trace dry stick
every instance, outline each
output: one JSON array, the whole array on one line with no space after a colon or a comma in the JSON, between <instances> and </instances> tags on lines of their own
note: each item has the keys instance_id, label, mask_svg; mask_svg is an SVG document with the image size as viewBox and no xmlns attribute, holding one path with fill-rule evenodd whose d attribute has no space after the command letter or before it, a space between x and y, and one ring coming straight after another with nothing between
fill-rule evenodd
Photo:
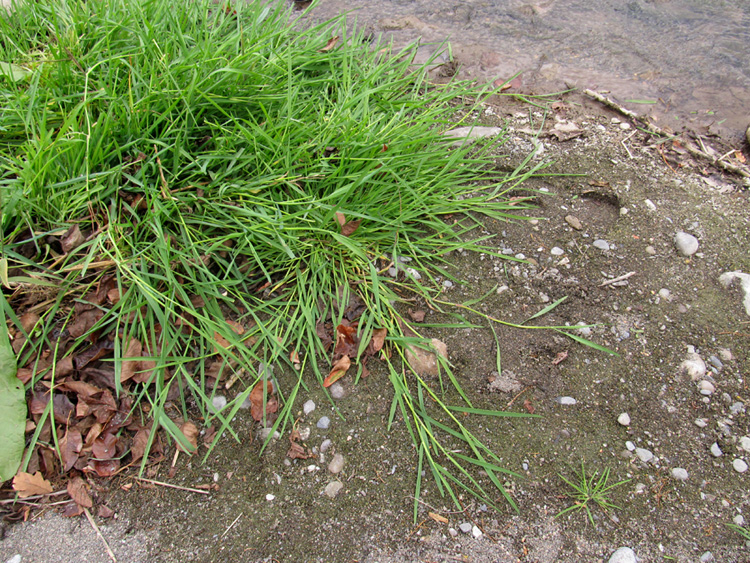
<instances>
[{"instance_id":1,"label":"dry stick","mask_svg":"<svg viewBox=\"0 0 750 563\"><path fill-rule=\"evenodd\" d=\"M651 133L656 135L670 137L670 134L649 122L646 118L631 111L599 93L589 89L585 89L583 93L608 107L643 125L646 130ZM726 162L710 155L707 151L696 148L686 143L682 147L691 155L708 161L712 164L726 171L740 176L746 179L750 179L750 172L744 167L737 166ZM699 136L699 140L703 146L702 140Z\"/></svg>"},{"instance_id":2,"label":"dry stick","mask_svg":"<svg viewBox=\"0 0 750 563\"><path fill-rule=\"evenodd\" d=\"M225 536L238 521L243 515L241 512L238 516L230 525L220 537L220 540Z\"/></svg>"},{"instance_id":3,"label":"dry stick","mask_svg":"<svg viewBox=\"0 0 750 563\"><path fill-rule=\"evenodd\" d=\"M601 283L599 287L602 287L611 284L617 283L617 282L626 280L637 273L634 271L632 271L617 277L607 280L602 283Z\"/></svg>"},{"instance_id":4,"label":"dry stick","mask_svg":"<svg viewBox=\"0 0 750 563\"><path fill-rule=\"evenodd\" d=\"M23 498L16 499L16 498L0 500L0 505L9 504L13 504L17 502L24 501L30 501L44 498L54 496L58 496L63 494L67 494L68 490L59 490L61 491L51 492L52 493L34 495Z\"/></svg>"},{"instance_id":5,"label":"dry stick","mask_svg":"<svg viewBox=\"0 0 750 563\"><path fill-rule=\"evenodd\" d=\"M211 493L209 491L198 489L186 487L179 486L172 484L144 478L138 477L133 477L137 480L153 484L185 491L198 493L201 494L208 495Z\"/></svg>"},{"instance_id":6,"label":"dry stick","mask_svg":"<svg viewBox=\"0 0 750 563\"><path fill-rule=\"evenodd\" d=\"M92 527L103 543L108 554L111 559L114 563L117 563L117 560L114 554L111 550L106 540L101 533L97 525L94 521L88 509L84 507L83 510L88 520Z\"/></svg>"}]
</instances>

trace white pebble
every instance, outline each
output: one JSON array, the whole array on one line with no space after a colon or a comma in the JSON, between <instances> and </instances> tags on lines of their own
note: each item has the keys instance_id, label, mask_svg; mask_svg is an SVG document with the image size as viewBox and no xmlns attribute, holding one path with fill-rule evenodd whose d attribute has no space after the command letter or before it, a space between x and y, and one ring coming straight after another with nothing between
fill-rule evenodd
<instances>
[{"instance_id":1,"label":"white pebble","mask_svg":"<svg viewBox=\"0 0 750 563\"><path fill-rule=\"evenodd\" d=\"M650 199L646 199L645 201L644 199L644 203L648 209L652 211L656 211L657 207Z\"/></svg>"},{"instance_id":2,"label":"white pebble","mask_svg":"<svg viewBox=\"0 0 750 563\"><path fill-rule=\"evenodd\" d=\"M610 250L610 244L606 241L602 239L596 239L592 244L594 247L603 251L606 251Z\"/></svg>"},{"instance_id":3,"label":"white pebble","mask_svg":"<svg viewBox=\"0 0 750 563\"><path fill-rule=\"evenodd\" d=\"M742 514L738 514L733 518L733 522L737 525L740 526L744 526L745 524L745 520L743 515Z\"/></svg>"},{"instance_id":4,"label":"white pebble","mask_svg":"<svg viewBox=\"0 0 750 563\"><path fill-rule=\"evenodd\" d=\"M723 453L718 443L716 442L715 442L711 445L710 450L711 454L715 457L720 457L724 454Z\"/></svg>"},{"instance_id":5,"label":"white pebble","mask_svg":"<svg viewBox=\"0 0 750 563\"><path fill-rule=\"evenodd\" d=\"M338 481L333 481L326 486L324 490L325 495L331 498L335 498L339 493L343 487L342 483Z\"/></svg>"},{"instance_id":6,"label":"white pebble","mask_svg":"<svg viewBox=\"0 0 750 563\"><path fill-rule=\"evenodd\" d=\"M215 412L219 411L224 408L227 404L227 400L225 396L221 395L217 395L212 398L212 405Z\"/></svg>"},{"instance_id":7,"label":"white pebble","mask_svg":"<svg viewBox=\"0 0 750 563\"><path fill-rule=\"evenodd\" d=\"M467 522L463 522L459 526L460 531L467 534L471 532L472 530L472 524Z\"/></svg>"},{"instance_id":8,"label":"white pebble","mask_svg":"<svg viewBox=\"0 0 750 563\"><path fill-rule=\"evenodd\" d=\"M628 413L624 412L618 416L617 421L620 425L625 426L629 426L631 422L631 419Z\"/></svg>"},{"instance_id":9,"label":"white pebble","mask_svg":"<svg viewBox=\"0 0 750 563\"><path fill-rule=\"evenodd\" d=\"M318 421L316 425L319 429L328 429L330 425L330 421L329 417L325 416L322 416Z\"/></svg>"},{"instance_id":10,"label":"white pebble","mask_svg":"<svg viewBox=\"0 0 750 563\"><path fill-rule=\"evenodd\" d=\"M643 462L646 463L653 459L653 453L647 449L641 448L636 448L635 451L636 456Z\"/></svg>"},{"instance_id":11,"label":"white pebble","mask_svg":"<svg viewBox=\"0 0 750 563\"><path fill-rule=\"evenodd\" d=\"M747 471L748 467L748 464L742 459L736 458L732 463L733 469L739 473L743 473Z\"/></svg>"},{"instance_id":12,"label":"white pebble","mask_svg":"<svg viewBox=\"0 0 750 563\"><path fill-rule=\"evenodd\" d=\"M6 561L6 563L21 563L22 559L22 558L21 554L16 554Z\"/></svg>"},{"instance_id":13,"label":"white pebble","mask_svg":"<svg viewBox=\"0 0 750 563\"><path fill-rule=\"evenodd\" d=\"M556 246L550 250L550 254L554 256L560 256L564 254L564 250Z\"/></svg>"},{"instance_id":14,"label":"white pebble","mask_svg":"<svg viewBox=\"0 0 750 563\"><path fill-rule=\"evenodd\" d=\"M708 424L708 419L703 418L699 418L694 421L694 424L700 428L705 428Z\"/></svg>"},{"instance_id":15,"label":"white pebble","mask_svg":"<svg viewBox=\"0 0 750 563\"><path fill-rule=\"evenodd\" d=\"M315 401L309 400L303 404L303 411L305 415L308 415L315 410L316 406L314 402Z\"/></svg>"},{"instance_id":16,"label":"white pebble","mask_svg":"<svg viewBox=\"0 0 750 563\"><path fill-rule=\"evenodd\" d=\"M267 501L273 501L275 499L275 495L271 494L267 494L265 498L266 498Z\"/></svg>"},{"instance_id":17,"label":"white pebble","mask_svg":"<svg viewBox=\"0 0 750 563\"><path fill-rule=\"evenodd\" d=\"M631 548L627 547L621 547L615 551L609 559L608 563L637 563L637 559L635 553Z\"/></svg>"},{"instance_id":18,"label":"white pebble","mask_svg":"<svg viewBox=\"0 0 750 563\"><path fill-rule=\"evenodd\" d=\"M344 464L344 456L338 453L333 456L332 460L328 466L328 471L333 474L337 474L341 472L343 468Z\"/></svg>"},{"instance_id":19,"label":"white pebble","mask_svg":"<svg viewBox=\"0 0 750 563\"><path fill-rule=\"evenodd\" d=\"M483 535L481 530L475 525L472 528L472 534L475 539L477 539L481 537Z\"/></svg>"},{"instance_id":20,"label":"white pebble","mask_svg":"<svg viewBox=\"0 0 750 563\"><path fill-rule=\"evenodd\" d=\"M675 247L682 256L689 257L696 253L699 247L699 242L697 238L687 233L681 231L675 234L674 241Z\"/></svg>"},{"instance_id":21,"label":"white pebble","mask_svg":"<svg viewBox=\"0 0 750 563\"><path fill-rule=\"evenodd\" d=\"M703 395L708 396L712 395L715 391L715 387L710 381L706 380L701 380L698 385L700 393Z\"/></svg>"},{"instance_id":22,"label":"white pebble","mask_svg":"<svg viewBox=\"0 0 750 563\"><path fill-rule=\"evenodd\" d=\"M344 386L340 383L337 382L330 386L329 392L334 399L341 399L346 395Z\"/></svg>"},{"instance_id":23,"label":"white pebble","mask_svg":"<svg viewBox=\"0 0 750 563\"><path fill-rule=\"evenodd\" d=\"M671 472L673 477L677 480L682 481L686 481L688 478L688 472L683 468L675 467L677 468L673 468Z\"/></svg>"},{"instance_id":24,"label":"white pebble","mask_svg":"<svg viewBox=\"0 0 750 563\"><path fill-rule=\"evenodd\" d=\"M321 443L320 447L320 451L321 453L325 453L332 445L332 441L330 439L326 439Z\"/></svg>"},{"instance_id":25,"label":"white pebble","mask_svg":"<svg viewBox=\"0 0 750 563\"><path fill-rule=\"evenodd\" d=\"M680 368L685 373L690 377L692 381L696 381L703 377L706 373L706 364L700 356L694 352L689 352L686 356L685 360L682 362Z\"/></svg>"},{"instance_id":26,"label":"white pebble","mask_svg":"<svg viewBox=\"0 0 750 563\"><path fill-rule=\"evenodd\" d=\"M626 441L626 443L625 444L628 451L634 451L636 448L635 444L631 441Z\"/></svg>"},{"instance_id":27,"label":"white pebble","mask_svg":"<svg viewBox=\"0 0 750 563\"><path fill-rule=\"evenodd\" d=\"M564 405L568 406L570 405L574 405L578 402L573 398L568 396L562 396L564 397L559 397L555 399L560 405Z\"/></svg>"},{"instance_id":28,"label":"white pebble","mask_svg":"<svg viewBox=\"0 0 750 563\"><path fill-rule=\"evenodd\" d=\"M739 443L739 447L747 452L750 452L750 437L746 436L744 436L740 438Z\"/></svg>"},{"instance_id":29,"label":"white pebble","mask_svg":"<svg viewBox=\"0 0 750 563\"><path fill-rule=\"evenodd\" d=\"M659 297L667 301L671 301L671 293L668 289L664 288L661 288L658 293Z\"/></svg>"}]
</instances>

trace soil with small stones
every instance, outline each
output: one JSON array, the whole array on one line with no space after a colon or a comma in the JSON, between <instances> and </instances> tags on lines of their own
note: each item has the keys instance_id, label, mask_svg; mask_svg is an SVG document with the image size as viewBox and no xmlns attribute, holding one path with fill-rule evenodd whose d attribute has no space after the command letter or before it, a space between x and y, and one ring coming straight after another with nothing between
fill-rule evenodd
<instances>
[{"instance_id":1,"label":"soil with small stones","mask_svg":"<svg viewBox=\"0 0 750 563\"><path fill-rule=\"evenodd\" d=\"M594 324L588 339L617 353L615 357L549 330L520 329L496 324L502 371L497 374L495 339L484 316L468 315L465 329L427 328L425 334L445 342L456 376L476 408L535 412L540 418L507 419L466 415L466 423L519 477L506 480L520 513L498 498L498 512L463 494L460 512L425 474L416 525L413 520L416 453L400 417L386 430L393 391L383 370L373 366L371 375L357 386L344 379L345 397L333 401L314 383L299 392L299 427L311 449L330 438L332 449L308 460L287 461L288 436L273 441L261 455L258 429L248 411L240 411L234 422L241 444L226 436L203 464L201 455L178 457L176 475L168 480L166 466L149 477L183 487L207 486L204 494L150 484L122 476L112 481L106 504L117 511L115 519L97 522L118 561L269 561L386 562L393 561L550 562L606 561L618 546L632 547L642 563L665 561L694 562L709 550L717 562L750 561L750 548L726 525L749 511L748 474L732 469L735 458L750 459L738 440L750 434L746 409L750 396L750 316L744 311L742 289L722 286L718 277L729 270L750 273L750 205L748 191L704 162L692 161L675 144L658 144L644 133L621 125L622 117L570 96L548 113L503 99L492 100L475 116L482 125L509 124L509 140L498 148L497 166L511 169L531 152L551 165L529 183L538 206L532 222L484 222L484 234L493 235L488 244L498 252L525 256L524 263L460 252L451 257L457 282L444 292L444 300L460 304L488 293L475 309L498 320L519 323L560 298L567 299L534 323L549 325ZM9 527L0 543L0 561L20 553L23 561L108 561L106 551L86 519L66 520L47 512L38 521ZM581 510L554 517L573 502L562 476L574 480L583 462L589 472L610 468L610 483L629 480L609 492L615 507L607 512L592 506L593 525ZM706 396L681 366L690 346L709 365L705 376L716 388ZM677 231L689 232L700 241L699 252L688 259L677 253L672 239ZM562 143L549 134L561 123L574 123L582 134ZM326 469L335 452L344 455L344 471L334 476ZM748 158L747 147L725 147L713 138L718 154L737 149L729 158ZM626 442L654 453L646 464L626 448ZM482 537L450 532L466 522L479 527ZM335 499L323 494L328 483L338 480L343 486ZM451 320L431 310L424 322L445 322ZM302 404L310 398L318 405L310 415L302 414ZM675 480L672 468L686 469L688 480ZM328 430L315 427L323 414L332 420ZM708 449L717 441L724 455L715 458ZM632 419L627 428L616 421L623 411ZM609 242L609 251L592 246L597 238ZM572 229L570 215L580 220L581 230ZM559 397L573 397L575 405L560 404Z\"/></svg>"}]
</instances>

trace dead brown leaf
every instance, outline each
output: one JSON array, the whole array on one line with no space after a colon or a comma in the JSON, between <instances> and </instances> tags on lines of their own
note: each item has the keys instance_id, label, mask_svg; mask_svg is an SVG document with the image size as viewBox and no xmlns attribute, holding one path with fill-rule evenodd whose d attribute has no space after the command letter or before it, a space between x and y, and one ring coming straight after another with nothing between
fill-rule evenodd
<instances>
[{"instance_id":1,"label":"dead brown leaf","mask_svg":"<svg viewBox=\"0 0 750 563\"><path fill-rule=\"evenodd\" d=\"M425 318L426 312L422 310L419 310L413 311L410 309L408 309L408 313L411 319L416 322L423 322L424 318Z\"/></svg>"},{"instance_id":2,"label":"dead brown leaf","mask_svg":"<svg viewBox=\"0 0 750 563\"><path fill-rule=\"evenodd\" d=\"M320 52L327 52L335 48L335 47L339 41L340 37L338 36L333 36L333 37L329 39L327 43L323 48L318 51Z\"/></svg>"},{"instance_id":3,"label":"dead brown leaf","mask_svg":"<svg viewBox=\"0 0 750 563\"><path fill-rule=\"evenodd\" d=\"M298 430L295 427L290 434L290 448L287 453L287 457L291 459L308 459L314 455L302 445L301 437Z\"/></svg>"},{"instance_id":4,"label":"dead brown leaf","mask_svg":"<svg viewBox=\"0 0 750 563\"><path fill-rule=\"evenodd\" d=\"M273 392L273 385L270 381L266 383L266 400L264 408L264 387L263 382L259 381L252 390L248 398L251 404L251 415L255 421L262 421L264 414L267 416L278 411L278 401L272 396Z\"/></svg>"},{"instance_id":5,"label":"dead brown leaf","mask_svg":"<svg viewBox=\"0 0 750 563\"><path fill-rule=\"evenodd\" d=\"M346 237L348 237L354 233L359 227L361 223L361 218L356 220L350 221L341 226L341 234Z\"/></svg>"},{"instance_id":6,"label":"dead brown leaf","mask_svg":"<svg viewBox=\"0 0 750 563\"><path fill-rule=\"evenodd\" d=\"M558 365L568 357L568 351L566 350L558 353L555 358L552 362L553 365Z\"/></svg>"},{"instance_id":7,"label":"dead brown leaf","mask_svg":"<svg viewBox=\"0 0 750 563\"><path fill-rule=\"evenodd\" d=\"M333 366L329 374L325 379L323 383L324 387L328 387L336 381L345 375L347 371L351 365L351 361L348 355L345 355L337 361Z\"/></svg>"},{"instance_id":8,"label":"dead brown leaf","mask_svg":"<svg viewBox=\"0 0 750 563\"><path fill-rule=\"evenodd\" d=\"M84 243L86 238L81 232L79 225L76 224L71 227L68 230L60 239L63 251L67 254Z\"/></svg>"},{"instance_id":9,"label":"dead brown leaf","mask_svg":"<svg viewBox=\"0 0 750 563\"><path fill-rule=\"evenodd\" d=\"M133 377L138 368L139 360L137 359L129 359L127 360L122 360L122 363L120 375L120 382L123 383L127 381ZM127 358L139 358L142 354L142 344L138 339L132 338L125 343L124 350L122 353L122 357Z\"/></svg>"},{"instance_id":10,"label":"dead brown leaf","mask_svg":"<svg viewBox=\"0 0 750 563\"><path fill-rule=\"evenodd\" d=\"M13 488L18 494L20 498L26 498L33 495L42 495L52 493L53 489L50 482L43 478L42 474L38 472L31 474L19 471L13 479Z\"/></svg>"},{"instance_id":11,"label":"dead brown leaf","mask_svg":"<svg viewBox=\"0 0 750 563\"><path fill-rule=\"evenodd\" d=\"M300 370L301 368L301 363L299 355L297 351L293 349L291 353L290 351L290 361L293 365L295 370Z\"/></svg>"},{"instance_id":12,"label":"dead brown leaf","mask_svg":"<svg viewBox=\"0 0 750 563\"><path fill-rule=\"evenodd\" d=\"M68 332L71 337L77 339L90 330L103 316L103 312L97 308L92 308L79 313L68 327Z\"/></svg>"},{"instance_id":13,"label":"dead brown leaf","mask_svg":"<svg viewBox=\"0 0 750 563\"><path fill-rule=\"evenodd\" d=\"M317 322L316 325L316 334L320 339L324 349L326 352L330 348L333 343L333 341L323 322Z\"/></svg>"},{"instance_id":14,"label":"dead brown leaf","mask_svg":"<svg viewBox=\"0 0 750 563\"><path fill-rule=\"evenodd\" d=\"M372 337L370 344L372 347L373 352L377 352L382 349L387 335L387 329L383 328L373 330Z\"/></svg>"},{"instance_id":15,"label":"dead brown leaf","mask_svg":"<svg viewBox=\"0 0 750 563\"><path fill-rule=\"evenodd\" d=\"M60 441L59 446L61 459L63 466L63 472L68 472L75 465L78 460L83 447L83 440L80 430L69 428L66 433Z\"/></svg>"},{"instance_id":16,"label":"dead brown leaf","mask_svg":"<svg viewBox=\"0 0 750 563\"><path fill-rule=\"evenodd\" d=\"M535 408L532 403L530 399L526 399L523 403L523 407L526 409L529 414L534 414L535 410Z\"/></svg>"},{"instance_id":17,"label":"dead brown leaf","mask_svg":"<svg viewBox=\"0 0 750 563\"><path fill-rule=\"evenodd\" d=\"M182 451L186 453L192 454L196 452L198 447L197 442L199 431L196 425L190 421L186 421L180 426L180 430L187 439L190 445L190 449L186 449L181 443L177 442L177 447Z\"/></svg>"},{"instance_id":18,"label":"dead brown leaf","mask_svg":"<svg viewBox=\"0 0 750 563\"><path fill-rule=\"evenodd\" d=\"M439 523L448 524L449 520L443 516L432 512L428 512L428 516L434 520Z\"/></svg>"},{"instance_id":19,"label":"dead brown leaf","mask_svg":"<svg viewBox=\"0 0 750 563\"><path fill-rule=\"evenodd\" d=\"M146 428L139 429L133 438L131 449L131 461L134 462L141 459L145 453L150 433L150 429Z\"/></svg>"},{"instance_id":20,"label":"dead brown leaf","mask_svg":"<svg viewBox=\"0 0 750 563\"><path fill-rule=\"evenodd\" d=\"M344 214L340 212L335 212L336 219L340 227L343 227L346 223L346 218Z\"/></svg>"},{"instance_id":21,"label":"dead brown leaf","mask_svg":"<svg viewBox=\"0 0 750 563\"><path fill-rule=\"evenodd\" d=\"M106 432L99 435L94 441L92 448L92 455L99 460L109 460L116 457L116 446L118 441L118 437L111 433Z\"/></svg>"},{"instance_id":22,"label":"dead brown leaf","mask_svg":"<svg viewBox=\"0 0 750 563\"><path fill-rule=\"evenodd\" d=\"M29 334L33 329L39 320L41 318L37 314L32 312L28 312L20 317L19 320L23 331Z\"/></svg>"},{"instance_id":23,"label":"dead brown leaf","mask_svg":"<svg viewBox=\"0 0 750 563\"><path fill-rule=\"evenodd\" d=\"M93 508L93 502L88 492L89 486L85 483L81 477L77 476L69 480L67 486L67 491L69 495L79 506L87 508Z\"/></svg>"},{"instance_id":24,"label":"dead brown leaf","mask_svg":"<svg viewBox=\"0 0 750 563\"><path fill-rule=\"evenodd\" d=\"M356 355L359 343L359 339L357 336L357 323L350 325L342 323L336 327L336 336L337 334L336 345L334 351L334 358L341 356L354 356Z\"/></svg>"},{"instance_id":25,"label":"dead brown leaf","mask_svg":"<svg viewBox=\"0 0 750 563\"><path fill-rule=\"evenodd\" d=\"M98 509L98 516L101 518L111 518L115 515L115 511L105 505L101 505Z\"/></svg>"}]
</instances>

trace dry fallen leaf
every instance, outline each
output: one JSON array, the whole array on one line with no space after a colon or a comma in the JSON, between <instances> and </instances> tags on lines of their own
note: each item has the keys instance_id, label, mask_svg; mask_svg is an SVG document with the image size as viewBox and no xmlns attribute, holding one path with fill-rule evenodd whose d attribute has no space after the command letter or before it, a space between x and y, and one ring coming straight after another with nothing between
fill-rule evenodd
<instances>
[{"instance_id":1,"label":"dry fallen leaf","mask_svg":"<svg viewBox=\"0 0 750 563\"><path fill-rule=\"evenodd\" d=\"M13 480L13 488L18 494L20 498L26 498L33 495L42 495L52 493L53 489L50 482L45 479L39 471L33 474L22 472L18 472Z\"/></svg>"},{"instance_id":2,"label":"dry fallen leaf","mask_svg":"<svg viewBox=\"0 0 750 563\"><path fill-rule=\"evenodd\" d=\"M265 415L275 413L278 409L278 401L272 396L273 390L273 385L270 381L266 382L266 400L264 409L264 387L263 382L259 381L252 390L248 398L251 404L251 415L255 421L261 421Z\"/></svg>"},{"instance_id":3,"label":"dry fallen leaf","mask_svg":"<svg viewBox=\"0 0 750 563\"><path fill-rule=\"evenodd\" d=\"M327 52L331 50L336 46L339 41L340 37L338 36L334 36L328 40L327 44L323 48L318 51L320 52Z\"/></svg>"},{"instance_id":4,"label":"dry fallen leaf","mask_svg":"<svg viewBox=\"0 0 750 563\"><path fill-rule=\"evenodd\" d=\"M79 227L77 224L72 227L62 236L60 240L63 251L67 254L85 242L86 238L81 232Z\"/></svg>"},{"instance_id":5,"label":"dry fallen leaf","mask_svg":"<svg viewBox=\"0 0 750 563\"><path fill-rule=\"evenodd\" d=\"M371 344L373 352L377 352L382 349L387 335L387 329L383 328L373 330Z\"/></svg>"},{"instance_id":6,"label":"dry fallen leaf","mask_svg":"<svg viewBox=\"0 0 750 563\"><path fill-rule=\"evenodd\" d=\"M183 445L178 442L177 446L182 451L191 454L195 453L197 450L197 438L199 434L199 430L195 424L189 421L187 421L180 426L180 430L187 439L190 445L190 449L186 449Z\"/></svg>"},{"instance_id":7,"label":"dry fallen leaf","mask_svg":"<svg viewBox=\"0 0 750 563\"><path fill-rule=\"evenodd\" d=\"M324 387L328 387L336 381L345 375L347 371L351 365L351 361L348 355L345 355L336 362L333 366L329 374L325 379L323 383Z\"/></svg>"},{"instance_id":8,"label":"dry fallen leaf","mask_svg":"<svg viewBox=\"0 0 750 563\"><path fill-rule=\"evenodd\" d=\"M424 320L426 312L421 310L412 311L411 309L408 309L408 313L411 319L416 322L421 322Z\"/></svg>"},{"instance_id":9,"label":"dry fallen leaf","mask_svg":"<svg viewBox=\"0 0 750 563\"><path fill-rule=\"evenodd\" d=\"M440 523L448 524L449 520L441 515L432 512L428 512L428 516L437 522Z\"/></svg>"},{"instance_id":10,"label":"dry fallen leaf","mask_svg":"<svg viewBox=\"0 0 750 563\"><path fill-rule=\"evenodd\" d=\"M565 351L559 352L556 356L554 360L552 362L553 365L558 365L568 357L568 352L566 349Z\"/></svg>"},{"instance_id":11,"label":"dry fallen leaf","mask_svg":"<svg viewBox=\"0 0 750 563\"><path fill-rule=\"evenodd\" d=\"M523 406L527 411L530 414L534 414L535 410L535 408L532 403L530 399L526 399L523 404Z\"/></svg>"},{"instance_id":12,"label":"dry fallen leaf","mask_svg":"<svg viewBox=\"0 0 750 563\"><path fill-rule=\"evenodd\" d=\"M301 368L301 363L298 352L296 350L292 350L290 354L290 361L293 365L295 370L300 370Z\"/></svg>"},{"instance_id":13,"label":"dry fallen leaf","mask_svg":"<svg viewBox=\"0 0 750 563\"><path fill-rule=\"evenodd\" d=\"M142 458L145 453L150 433L150 429L146 428L141 428L135 435L132 442L131 449L132 463Z\"/></svg>"},{"instance_id":14,"label":"dry fallen leaf","mask_svg":"<svg viewBox=\"0 0 750 563\"><path fill-rule=\"evenodd\" d=\"M73 429L69 429L60 441L59 446L61 459L63 464L63 471L68 472L75 464L78 460L80 454L83 447L83 440L80 431Z\"/></svg>"},{"instance_id":15,"label":"dry fallen leaf","mask_svg":"<svg viewBox=\"0 0 750 563\"><path fill-rule=\"evenodd\" d=\"M93 507L93 502L88 491L89 487L80 476L75 476L67 483L67 491L70 496L79 506L87 508Z\"/></svg>"},{"instance_id":16,"label":"dry fallen leaf","mask_svg":"<svg viewBox=\"0 0 750 563\"><path fill-rule=\"evenodd\" d=\"M356 231L360 225L361 219L350 221L341 226L341 235L348 237Z\"/></svg>"}]
</instances>

